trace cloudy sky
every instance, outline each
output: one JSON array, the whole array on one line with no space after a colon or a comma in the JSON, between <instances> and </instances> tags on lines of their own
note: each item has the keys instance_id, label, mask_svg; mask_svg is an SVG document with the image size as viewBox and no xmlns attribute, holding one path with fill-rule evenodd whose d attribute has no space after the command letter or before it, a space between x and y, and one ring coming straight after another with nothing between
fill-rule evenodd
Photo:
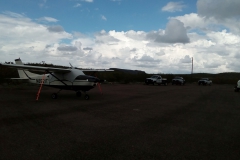
<instances>
[{"instance_id":1,"label":"cloudy sky","mask_svg":"<svg viewBox=\"0 0 240 160\"><path fill-rule=\"evenodd\" d=\"M37 63L44 62L60 65L69 66L69 61L73 66L85 68L117 68L137 70L142 70L148 73L191 73L191 63L192 57L194 64L194 73L201 73L240 72L240 0L184 0L180 1L158 0L37 0L33 1L29 0L0 0L0 62L11 61L19 57L26 63L30 62Z\"/></svg>"}]
</instances>

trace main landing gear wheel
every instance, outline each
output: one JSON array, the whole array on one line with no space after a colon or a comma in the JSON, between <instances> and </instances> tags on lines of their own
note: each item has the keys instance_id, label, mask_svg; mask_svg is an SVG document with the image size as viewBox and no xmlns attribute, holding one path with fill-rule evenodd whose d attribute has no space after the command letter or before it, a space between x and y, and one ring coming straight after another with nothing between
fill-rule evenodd
<instances>
[{"instance_id":1,"label":"main landing gear wheel","mask_svg":"<svg viewBox=\"0 0 240 160\"><path fill-rule=\"evenodd\" d=\"M52 99L57 99L58 95L57 97L57 93L54 93L51 95Z\"/></svg>"},{"instance_id":2,"label":"main landing gear wheel","mask_svg":"<svg viewBox=\"0 0 240 160\"><path fill-rule=\"evenodd\" d=\"M81 92L79 91L77 91L76 94L77 97L81 97Z\"/></svg>"},{"instance_id":3,"label":"main landing gear wheel","mask_svg":"<svg viewBox=\"0 0 240 160\"><path fill-rule=\"evenodd\" d=\"M84 97L85 100L89 100L90 98L90 97L87 93Z\"/></svg>"}]
</instances>

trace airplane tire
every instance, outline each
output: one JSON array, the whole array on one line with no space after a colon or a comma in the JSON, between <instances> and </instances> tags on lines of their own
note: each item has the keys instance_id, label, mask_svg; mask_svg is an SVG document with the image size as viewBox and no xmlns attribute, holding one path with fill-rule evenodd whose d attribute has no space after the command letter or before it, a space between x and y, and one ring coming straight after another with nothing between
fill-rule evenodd
<instances>
[{"instance_id":1,"label":"airplane tire","mask_svg":"<svg viewBox=\"0 0 240 160\"><path fill-rule=\"evenodd\" d=\"M85 100L89 100L90 98L90 96L86 94L84 97Z\"/></svg>"},{"instance_id":2,"label":"airplane tire","mask_svg":"<svg viewBox=\"0 0 240 160\"><path fill-rule=\"evenodd\" d=\"M51 95L52 99L57 99L57 93L54 93Z\"/></svg>"},{"instance_id":3,"label":"airplane tire","mask_svg":"<svg viewBox=\"0 0 240 160\"><path fill-rule=\"evenodd\" d=\"M239 92L239 90L235 85L234 90L235 92Z\"/></svg>"}]
</instances>

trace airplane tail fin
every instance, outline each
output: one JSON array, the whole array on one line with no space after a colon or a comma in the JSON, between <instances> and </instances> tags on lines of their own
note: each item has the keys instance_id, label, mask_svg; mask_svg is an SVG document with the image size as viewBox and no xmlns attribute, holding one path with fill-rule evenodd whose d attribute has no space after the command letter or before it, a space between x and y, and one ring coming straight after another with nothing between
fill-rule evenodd
<instances>
[{"instance_id":1,"label":"airplane tail fin","mask_svg":"<svg viewBox=\"0 0 240 160\"><path fill-rule=\"evenodd\" d=\"M20 79L31 79L29 78L33 76L37 76L40 74L37 74L30 72L26 70L20 69L18 69L18 72ZM23 65L23 64L20 58L19 59L15 59L15 63L19 65Z\"/></svg>"}]
</instances>

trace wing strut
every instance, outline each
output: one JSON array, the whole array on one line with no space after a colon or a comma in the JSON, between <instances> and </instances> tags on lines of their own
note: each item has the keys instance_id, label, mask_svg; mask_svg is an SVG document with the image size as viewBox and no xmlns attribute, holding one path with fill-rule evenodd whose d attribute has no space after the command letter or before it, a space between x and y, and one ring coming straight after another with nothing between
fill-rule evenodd
<instances>
[{"instance_id":1,"label":"wing strut","mask_svg":"<svg viewBox=\"0 0 240 160\"><path fill-rule=\"evenodd\" d=\"M39 90L38 91L36 99L37 101L39 98L42 87L45 77L45 73L44 72L42 79Z\"/></svg>"},{"instance_id":2,"label":"wing strut","mask_svg":"<svg viewBox=\"0 0 240 160\"><path fill-rule=\"evenodd\" d=\"M69 86L61 80L53 74L47 70L45 71L50 74L55 78L65 85L65 86Z\"/></svg>"}]
</instances>

